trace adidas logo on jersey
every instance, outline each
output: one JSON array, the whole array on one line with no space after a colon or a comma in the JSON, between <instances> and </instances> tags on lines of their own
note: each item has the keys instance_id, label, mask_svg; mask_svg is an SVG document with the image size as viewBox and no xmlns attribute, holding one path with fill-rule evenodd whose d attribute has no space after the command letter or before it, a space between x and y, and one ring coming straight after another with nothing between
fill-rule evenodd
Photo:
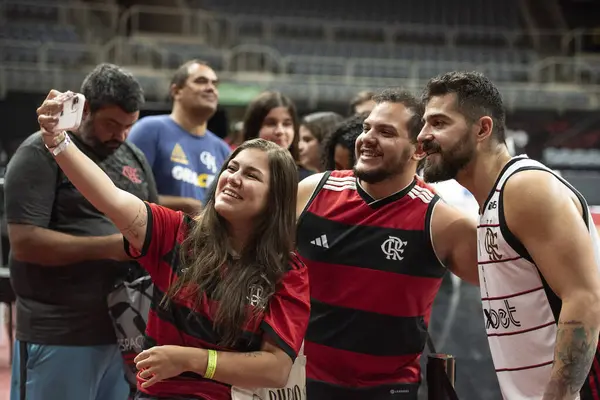
<instances>
[{"instance_id":1,"label":"adidas logo on jersey","mask_svg":"<svg viewBox=\"0 0 600 400\"><path fill-rule=\"evenodd\" d=\"M182 164L187 165L189 162L183 149L179 143L177 143L174 147L172 152L171 155L171 161Z\"/></svg>"},{"instance_id":2,"label":"adidas logo on jersey","mask_svg":"<svg viewBox=\"0 0 600 400\"><path fill-rule=\"evenodd\" d=\"M328 237L324 234L319 237L311 241L310 243L319 247L329 248L327 238Z\"/></svg>"}]
</instances>

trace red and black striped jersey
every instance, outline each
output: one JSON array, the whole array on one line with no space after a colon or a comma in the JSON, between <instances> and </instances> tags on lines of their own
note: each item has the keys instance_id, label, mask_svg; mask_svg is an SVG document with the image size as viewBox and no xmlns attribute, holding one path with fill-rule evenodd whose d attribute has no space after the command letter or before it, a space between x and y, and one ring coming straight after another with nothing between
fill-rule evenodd
<instances>
[{"instance_id":1,"label":"red and black striped jersey","mask_svg":"<svg viewBox=\"0 0 600 400\"><path fill-rule=\"evenodd\" d=\"M154 292L146 330L146 338L145 349L158 345L176 345L224 351L250 352L259 351L265 334L294 360L300 349L308 323L310 311L307 268L295 254L290 255L289 269L279 283L276 293L270 298L262 320L251 319L244 327L242 337L234 348L225 348L218 345L220 338L213 326L215 306L204 293L201 308L196 306L184 289L166 306L160 304L169 286L177 280L182 268L179 255L181 244L194 222L189 216L155 204L147 204L148 212L148 224L146 240L140 253L126 243L126 247L130 255L138 257L138 261L149 273L154 283ZM223 400L231 398L231 386L212 380L208 380L197 374L185 373L179 376L160 382L148 388L142 389L141 384L144 380L138 376L138 390L151 395L160 396L195 396L208 400ZM249 298L249 307L253 304Z\"/></svg>"},{"instance_id":2,"label":"red and black striped jersey","mask_svg":"<svg viewBox=\"0 0 600 400\"><path fill-rule=\"evenodd\" d=\"M435 255L431 239L430 222L435 205L439 198L429 186L416 178L409 186L386 198L375 200L361 186L351 171L334 171L325 174L299 219L297 243L298 253L309 269L311 301L311 317L305 341L305 353L307 357L308 396L312 399L357 398L369 399L390 398L390 393L406 393L411 398L416 395L420 381L419 359L426 342L428 321L434 299L446 270Z\"/></svg>"}]
</instances>

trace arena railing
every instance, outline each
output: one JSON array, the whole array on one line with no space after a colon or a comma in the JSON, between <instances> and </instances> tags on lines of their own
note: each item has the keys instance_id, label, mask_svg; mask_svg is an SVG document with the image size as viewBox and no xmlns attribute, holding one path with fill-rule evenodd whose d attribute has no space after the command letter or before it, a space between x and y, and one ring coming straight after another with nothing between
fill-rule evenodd
<instances>
[{"instance_id":1,"label":"arena railing","mask_svg":"<svg viewBox=\"0 0 600 400\"><path fill-rule=\"evenodd\" d=\"M600 82L600 71L591 60L568 57L550 57L539 61L528 67L489 63L479 64L442 61L357 59L348 59L339 57L301 56L281 56L276 50L266 46L246 44L235 47L229 50L215 52L210 55L217 60L216 67L220 74L226 73L231 75L253 73L282 80L292 81L305 78L343 82L350 84L358 80L367 82L371 85L378 85L378 82L393 82L399 79L416 82L426 80L438 73L458 69L471 69L483 72L499 83L504 83L512 73L525 73L523 82L514 81L505 83L515 86L572 83L585 86L586 91L592 86L589 82ZM71 68L81 65L89 66L102 62L113 62L121 65L159 71L170 71L180 62L192 57L192 54L179 54L181 60L173 60L169 48L168 43L150 39L116 37L103 46L65 43L19 41L6 39L0 41L0 47L6 52L5 61L11 49L21 52L29 50L27 62L9 62L14 65L31 64L38 68L49 68L55 65ZM312 62L313 66L295 71L291 68L299 62ZM356 70L359 65L363 67L362 71L374 71L368 75ZM338 73L330 73L333 67Z\"/></svg>"},{"instance_id":2,"label":"arena railing","mask_svg":"<svg viewBox=\"0 0 600 400\"><path fill-rule=\"evenodd\" d=\"M0 39L0 49L4 53L3 57L6 62L11 62L14 64L20 64L11 60L11 51L20 53L21 57L28 60L25 64L29 63L38 65L43 68L50 65L63 65L67 66L86 65L92 65L100 63L106 60L104 50L105 46L89 44L77 43L45 42L22 40L4 39Z\"/></svg>"},{"instance_id":3,"label":"arena railing","mask_svg":"<svg viewBox=\"0 0 600 400\"><path fill-rule=\"evenodd\" d=\"M84 39L85 43L105 41L116 34L160 34L197 37L212 45L229 47L238 43L245 35L244 29L250 27L258 28L257 38L267 40L278 36L280 29L312 32L319 31L323 40L331 41L340 40L339 34L350 32L354 35L366 34L370 37L380 37L382 42L393 43L396 39L410 37L424 44L428 40L443 41L446 45L451 46L475 40L483 45L501 40L507 48L530 45L537 49L539 44L549 40L554 44L553 48L563 54L577 53L583 51L585 42L597 35L593 30L577 29L569 31L539 30L512 30L492 28L458 27L439 25L405 24L361 24L356 21L335 21L289 17L269 17L223 15L197 9L140 5L135 5L124 11L114 4L71 2L36 2L28 0L5 0L0 3L0 20L9 21L11 11L29 9L33 11L51 11L58 24L70 24L78 26L85 32Z\"/></svg>"},{"instance_id":4,"label":"arena railing","mask_svg":"<svg viewBox=\"0 0 600 400\"><path fill-rule=\"evenodd\" d=\"M73 25L81 28L80 32L86 32L83 38L86 43L98 42L117 34L120 11L119 7L114 4L74 2L43 2L27 0L2 0L0 4L0 20L4 19L5 22L27 22L27 20L19 21L16 17L29 14L29 20L34 22L53 23L65 25ZM95 27L93 31L88 28Z\"/></svg>"},{"instance_id":5,"label":"arena railing","mask_svg":"<svg viewBox=\"0 0 600 400\"><path fill-rule=\"evenodd\" d=\"M331 41L340 40L339 34L351 31L354 37L363 33L371 37L380 37L383 42L392 43L395 39L408 37L441 41L450 46L479 39L483 45L502 41L506 47L530 46L537 49L549 41L553 43L553 48L563 54L582 51L585 39L594 35L592 30L577 29L569 31L545 30L519 30L462 26L458 27L444 25L402 24L381 23L377 24L363 24L359 21L337 21L290 17L255 16L218 14L197 9L140 5L135 5L124 12L119 20L119 34L161 34L189 36L203 35L204 39L216 46L231 46L239 42L244 36L243 29L250 27L258 39L269 40L277 36L281 29L316 33L324 40ZM160 24L143 22L165 17L167 21Z\"/></svg>"},{"instance_id":6,"label":"arena railing","mask_svg":"<svg viewBox=\"0 0 600 400\"><path fill-rule=\"evenodd\" d=\"M378 90L388 87L402 86L419 94L426 83L426 79L404 78L376 78L370 79L333 76L264 74L243 72L219 71L219 77L222 82L221 101L226 104L234 99L236 104L240 104L239 93L248 89L255 93L265 90L281 90L308 107L315 107L322 102L339 102L352 97L358 91L367 89ZM596 110L600 105L600 86L588 86L584 89L574 85L497 82L498 86L501 90L507 110L524 109L546 109L561 112L567 110ZM35 64L1 64L0 69L0 96L10 91L38 93L54 88L77 90L85 75L91 67L70 69L58 66ZM153 102L159 101L158 107L169 106L163 102L167 99L169 82L173 70L127 66L140 81L150 102L148 106L152 107Z\"/></svg>"},{"instance_id":7,"label":"arena railing","mask_svg":"<svg viewBox=\"0 0 600 400\"><path fill-rule=\"evenodd\" d=\"M387 76L394 79L403 77L412 80L423 80L445 70L464 69L478 70L491 76L493 80L502 81L510 80L510 76L521 76L511 80L527 83L569 83L589 85L591 81L600 83L600 70L594 60L587 60L582 57L550 57L539 60L529 65L497 63L473 63L441 60L389 59L332 57L326 56L283 56L275 49L261 44L243 44L224 50L211 50L210 54L217 69L221 71L238 72L257 72L281 75L289 75L297 63L313 64L316 70L321 65L321 71L334 70L340 71L336 75L351 81L356 78L375 79ZM169 50L171 45L177 43L188 44L194 42L182 41L171 38L141 37L116 37L103 47L104 55L100 58L121 64L155 68L160 70L173 69L179 61L194 57L202 58L203 48L192 46L189 54L179 54L181 60L173 60L174 54ZM361 74L361 70L375 71L375 76ZM314 73L308 75L325 75L322 73ZM383 71L378 77L376 71ZM385 73L393 70L396 74Z\"/></svg>"}]
</instances>

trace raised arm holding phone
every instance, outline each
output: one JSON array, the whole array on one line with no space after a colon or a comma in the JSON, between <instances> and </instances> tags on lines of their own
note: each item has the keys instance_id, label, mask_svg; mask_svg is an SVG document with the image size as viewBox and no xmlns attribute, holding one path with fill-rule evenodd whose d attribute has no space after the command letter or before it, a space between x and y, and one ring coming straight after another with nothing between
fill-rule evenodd
<instances>
[{"instance_id":1,"label":"raised arm holding phone","mask_svg":"<svg viewBox=\"0 0 600 400\"><path fill-rule=\"evenodd\" d=\"M137 357L138 375L138 399L156 399L183 396L195 398L231 399L231 385L246 387L280 387L286 384L291 367L301 347L309 317L309 294L306 268L294 253L295 203L298 179L295 164L288 152L271 143L259 139L247 142L235 150L221 169L216 186L200 216L195 220L181 212L145 202L116 187L106 175L71 142L68 133L55 130L65 97L52 90L37 112L44 143L62 170L81 194L112 221L124 235L128 251L150 274L155 285L153 302L148 319L146 350Z\"/></svg>"}]
</instances>

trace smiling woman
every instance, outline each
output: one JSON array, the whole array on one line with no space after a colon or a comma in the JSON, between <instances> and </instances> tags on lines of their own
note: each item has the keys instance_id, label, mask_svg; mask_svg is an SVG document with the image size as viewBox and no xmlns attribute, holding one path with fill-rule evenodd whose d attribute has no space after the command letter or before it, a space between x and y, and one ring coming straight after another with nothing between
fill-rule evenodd
<instances>
[{"instance_id":1,"label":"smiling woman","mask_svg":"<svg viewBox=\"0 0 600 400\"><path fill-rule=\"evenodd\" d=\"M300 165L299 152L299 123L295 105L291 99L279 92L266 91L257 97L248 105L243 124L244 128L244 140L248 140L256 138L261 138L272 142L283 148L288 150L298 165L297 169L300 180L313 173Z\"/></svg>"},{"instance_id":2,"label":"smiling woman","mask_svg":"<svg viewBox=\"0 0 600 400\"><path fill-rule=\"evenodd\" d=\"M285 385L294 360L300 349L309 319L309 294L306 268L294 253L295 209L298 182L296 164L287 150L263 139L248 140L235 150L223 166L202 213L196 218L154 204L144 203L136 197L118 189L103 172L70 142L65 132L52 132L57 120L51 115L63 105L52 99L60 93L52 91L38 112L44 142L51 148L58 164L78 190L99 210L112 220L126 238L126 251L148 271L154 283L154 300L148 318L145 349L136 359L138 370L138 399L155 399L179 397L218 400L231 399L231 385L245 387L281 387Z\"/></svg>"},{"instance_id":3,"label":"smiling woman","mask_svg":"<svg viewBox=\"0 0 600 400\"><path fill-rule=\"evenodd\" d=\"M339 123L343 120L342 116L334 112L317 112L304 116L301 122L299 144L300 162L303 167L311 171L317 172L321 172L325 171L325 166L322 159L323 143L325 138L331 134Z\"/></svg>"}]
</instances>

